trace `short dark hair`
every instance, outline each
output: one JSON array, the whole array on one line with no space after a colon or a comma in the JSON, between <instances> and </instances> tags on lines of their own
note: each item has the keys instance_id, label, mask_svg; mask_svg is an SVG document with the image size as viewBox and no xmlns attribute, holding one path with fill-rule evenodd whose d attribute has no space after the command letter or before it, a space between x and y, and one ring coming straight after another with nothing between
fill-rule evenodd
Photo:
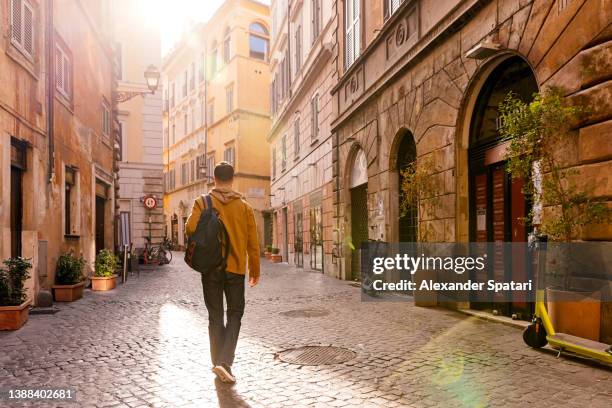
<instances>
[{"instance_id":1,"label":"short dark hair","mask_svg":"<svg viewBox=\"0 0 612 408\"><path fill-rule=\"evenodd\" d=\"M214 178L220 181L226 182L231 181L234 177L234 170L233 166L229 163L225 161L221 161L215 166L214 171Z\"/></svg>"}]
</instances>

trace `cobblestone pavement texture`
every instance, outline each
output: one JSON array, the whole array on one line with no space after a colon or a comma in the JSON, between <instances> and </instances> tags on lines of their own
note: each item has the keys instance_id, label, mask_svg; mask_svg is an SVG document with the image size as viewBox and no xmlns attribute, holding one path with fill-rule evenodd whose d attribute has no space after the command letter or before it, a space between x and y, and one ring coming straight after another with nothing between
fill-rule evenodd
<instances>
[{"instance_id":1,"label":"cobblestone pavement texture","mask_svg":"<svg viewBox=\"0 0 612 408\"><path fill-rule=\"evenodd\" d=\"M0 333L0 388L35 386L74 387L77 391L77 404L35 402L28 406L125 407L326 407L551 407L612 407L612 373L609 369L566 357L557 359L552 351L536 351L524 346L519 329L470 317L445 309L416 307L408 302L361 302L359 289L346 282L319 274L265 261L260 285L247 291L247 303L234 371L239 382L233 387L215 381L209 360L206 310L203 303L199 275L187 268L176 252L173 264L143 272L111 292L86 292L84 298L74 303L57 305L61 310L53 315L34 315L20 331ZM357 354L355 358L343 364L319 366L301 366L284 363L275 357L277 352L304 345L331 345L349 348ZM309 313L310 317L296 317L287 311L314 308L329 313ZM10 406L5 399L0 406Z\"/></svg>"}]
</instances>

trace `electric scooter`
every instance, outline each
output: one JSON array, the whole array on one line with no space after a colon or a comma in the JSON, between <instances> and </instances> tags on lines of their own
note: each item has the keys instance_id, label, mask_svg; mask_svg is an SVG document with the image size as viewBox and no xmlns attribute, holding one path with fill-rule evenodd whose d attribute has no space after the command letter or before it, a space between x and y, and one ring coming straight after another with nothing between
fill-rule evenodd
<instances>
[{"instance_id":1,"label":"electric scooter","mask_svg":"<svg viewBox=\"0 0 612 408\"><path fill-rule=\"evenodd\" d=\"M549 317L546 307L545 298L544 278L546 263L547 235L536 236L535 234L530 237L529 244L530 250L537 254L538 275L537 280L535 310L535 314L531 324L523 331L523 338L526 344L533 348L540 348L548 344L554 349L558 350L557 358L565 351L581 356L595 359L612 365L612 345L590 340L564 333L555 332L552 322Z\"/></svg>"}]
</instances>

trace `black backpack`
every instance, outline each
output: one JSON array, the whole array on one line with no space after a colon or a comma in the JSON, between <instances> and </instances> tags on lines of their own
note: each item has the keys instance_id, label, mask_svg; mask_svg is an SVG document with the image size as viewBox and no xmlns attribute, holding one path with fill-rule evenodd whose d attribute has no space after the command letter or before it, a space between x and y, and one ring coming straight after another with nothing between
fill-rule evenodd
<instances>
[{"instance_id":1,"label":"black backpack","mask_svg":"<svg viewBox=\"0 0 612 408\"><path fill-rule=\"evenodd\" d=\"M212 204L212 200L209 194L203 196L206 205L201 214L195 232L188 239L185 254L185 262L193 269L201 273L206 273L216 268L224 270L227 265L227 260L229 253L229 236L222 222Z\"/></svg>"}]
</instances>

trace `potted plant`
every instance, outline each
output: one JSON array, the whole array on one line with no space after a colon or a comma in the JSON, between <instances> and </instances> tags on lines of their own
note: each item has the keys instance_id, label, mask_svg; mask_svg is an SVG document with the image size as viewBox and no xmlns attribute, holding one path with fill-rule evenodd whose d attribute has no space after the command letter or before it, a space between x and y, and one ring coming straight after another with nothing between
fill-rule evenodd
<instances>
[{"instance_id":1,"label":"potted plant","mask_svg":"<svg viewBox=\"0 0 612 408\"><path fill-rule=\"evenodd\" d=\"M275 247L274 246L271 250L271 254L270 259L273 263L278 263L282 261L282 255L280 255L280 249Z\"/></svg>"},{"instance_id":2,"label":"potted plant","mask_svg":"<svg viewBox=\"0 0 612 408\"><path fill-rule=\"evenodd\" d=\"M573 275L569 243L577 239L582 228L589 225L604 223L609 217L610 212L605 202L596 200L591 194L592 186L576 184L580 175L563 149L576 144L578 133L573 129L585 112L584 108L570 104L564 96L565 92L560 88L549 88L543 92L535 94L532 102L525 103L510 93L500 105L501 134L509 143L506 154L508 171L511 177L524 180L523 192L534 204L525 221L532 225L537 225L541 232L548 235L549 240L564 243L552 246L557 252L547 257L550 261L547 268L548 281L546 291L548 312L557 331L599 341L600 313L600 293L585 291L577 285ZM578 297L588 301L567 301Z\"/></svg>"},{"instance_id":3,"label":"potted plant","mask_svg":"<svg viewBox=\"0 0 612 408\"><path fill-rule=\"evenodd\" d=\"M105 291L114 289L116 286L116 280L117 276L115 273L118 263L118 259L113 252L107 249L103 249L98 254L96 258L94 275L91 279L92 283L92 290L97 291Z\"/></svg>"},{"instance_id":4,"label":"potted plant","mask_svg":"<svg viewBox=\"0 0 612 408\"><path fill-rule=\"evenodd\" d=\"M0 268L0 330L16 330L23 326L27 321L29 316L29 306L31 302L27 298L25 287L25 282L29 277L29 271L32 266L29 259L19 257L15 257L4 261L3 263L7 269Z\"/></svg>"},{"instance_id":5,"label":"potted plant","mask_svg":"<svg viewBox=\"0 0 612 408\"><path fill-rule=\"evenodd\" d=\"M83 273L83 268L85 264L83 256L77 257L71 252L60 255L57 262L55 277L56 284L52 286L55 301L62 302L70 302L82 298L84 285L85 285Z\"/></svg>"},{"instance_id":6,"label":"potted plant","mask_svg":"<svg viewBox=\"0 0 612 408\"><path fill-rule=\"evenodd\" d=\"M272 250L272 246L271 245L267 245L264 254L266 259L271 259Z\"/></svg>"}]
</instances>

